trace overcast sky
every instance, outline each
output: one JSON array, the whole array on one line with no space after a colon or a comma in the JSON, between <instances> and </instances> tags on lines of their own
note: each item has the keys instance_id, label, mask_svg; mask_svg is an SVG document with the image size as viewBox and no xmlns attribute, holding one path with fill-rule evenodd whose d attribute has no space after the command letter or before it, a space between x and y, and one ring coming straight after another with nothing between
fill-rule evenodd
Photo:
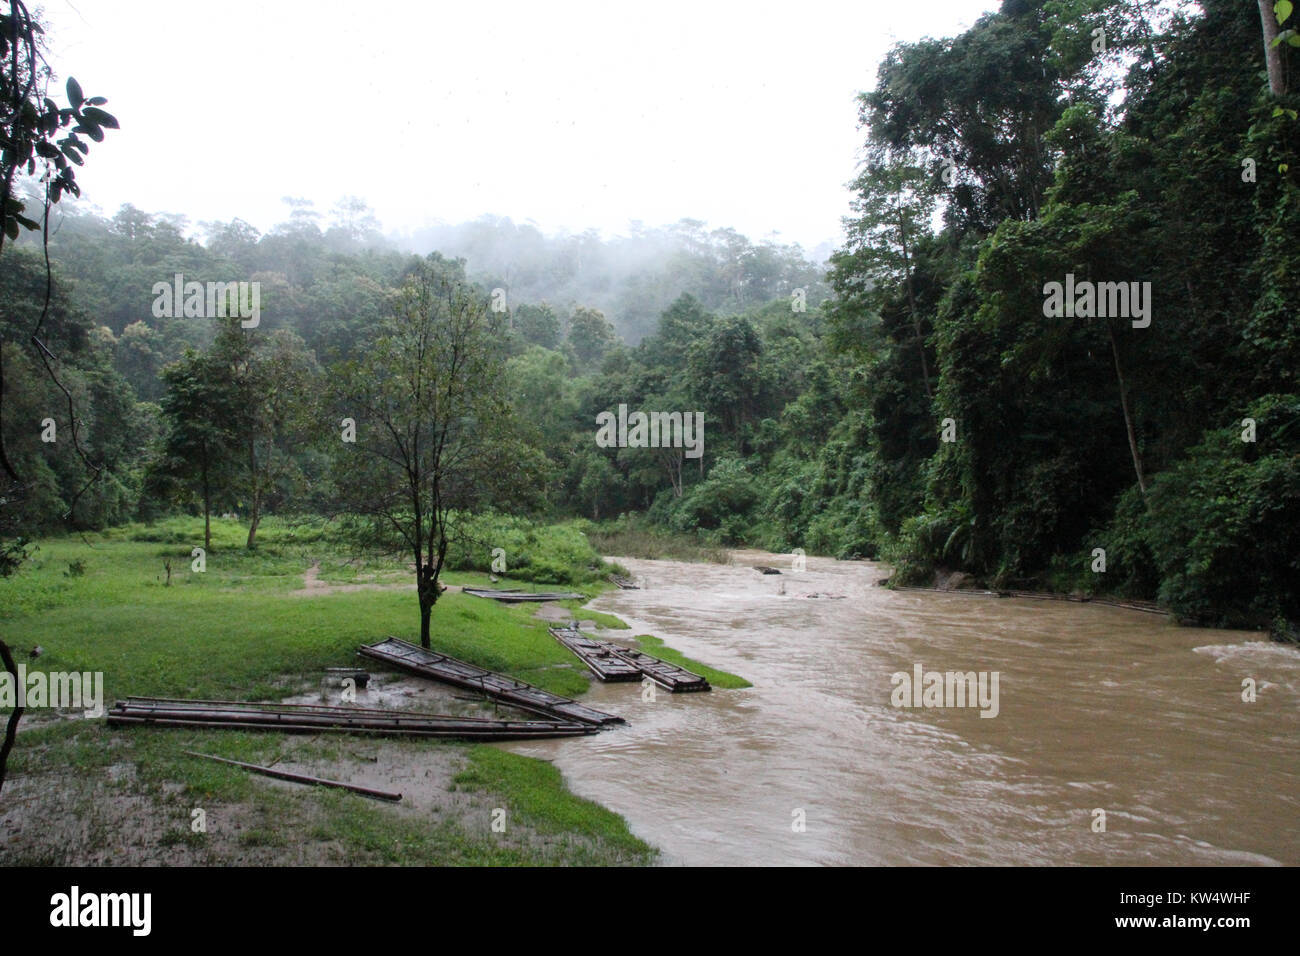
<instances>
[{"instance_id":1,"label":"overcast sky","mask_svg":"<svg viewBox=\"0 0 1300 956\"><path fill-rule=\"evenodd\" d=\"M79 179L86 199L111 213L122 203L202 220L242 218L264 230L287 217L284 196L310 197L325 213L341 195L367 199L389 232L404 232L431 221L458 222L488 213L534 222L544 230L623 232L631 219L658 226L687 217L811 247L838 239L862 135L856 128L855 93L873 86L877 63L895 41L957 34L998 3L983 0L739 2L459 2L291 0L45 0L52 64L64 80L70 72L90 95L104 95L123 128L93 148Z\"/></svg>"}]
</instances>

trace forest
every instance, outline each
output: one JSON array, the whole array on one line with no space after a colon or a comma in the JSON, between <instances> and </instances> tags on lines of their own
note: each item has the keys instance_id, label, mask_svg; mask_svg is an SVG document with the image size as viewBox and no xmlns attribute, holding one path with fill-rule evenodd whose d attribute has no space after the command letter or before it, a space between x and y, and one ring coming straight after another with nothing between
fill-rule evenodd
<instances>
[{"instance_id":1,"label":"forest","mask_svg":"<svg viewBox=\"0 0 1300 956\"><path fill-rule=\"evenodd\" d=\"M545 523L572 519L690 537L703 544L887 561L898 583L929 584L959 572L980 585L1156 600L1186 622L1295 634L1300 615L1300 281L1293 262L1300 234L1299 98L1288 86L1299 41L1291 6L1213 1L1172 8L1127 0L1008 0L958 36L896 45L857 104L863 148L842 245L828 256L691 220L614 236L549 234L500 216L388 237L363 200L344 196L330 211L290 198L285 221L263 234L239 219L200 224L127 206L105 216L67 198L52 207L47 243L33 220L16 221L0 254L0 414L7 484L0 493L0 545L6 573L19 570L41 536L190 514L238 516L252 551L265 515L327 518L368 548L416 554L426 629L445 562L487 567L488 550L457 552L457 517L497 510ZM618 409L704 414L702 455L680 447L602 447L597 424ZM155 284L257 282L259 321L158 314ZM45 186L15 180L9 151L5 173L31 215ZM1070 290L1062 310L1046 307L1052 285Z\"/></svg>"}]
</instances>

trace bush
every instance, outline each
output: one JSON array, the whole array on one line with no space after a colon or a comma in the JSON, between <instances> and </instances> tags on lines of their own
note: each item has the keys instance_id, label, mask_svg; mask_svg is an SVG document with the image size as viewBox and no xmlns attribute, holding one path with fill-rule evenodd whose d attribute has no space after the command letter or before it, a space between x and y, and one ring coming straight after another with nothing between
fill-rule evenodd
<instances>
[{"instance_id":1,"label":"bush","mask_svg":"<svg viewBox=\"0 0 1300 956\"><path fill-rule=\"evenodd\" d=\"M576 586L601 581L612 569L591 545L582 529L587 523L572 522L564 525L539 525L526 518L493 514L475 515L466 522L462 541L453 545L447 556L447 567L452 570L492 571L494 549L502 549L499 555L505 566L503 574L517 580L526 580L538 583Z\"/></svg>"}]
</instances>

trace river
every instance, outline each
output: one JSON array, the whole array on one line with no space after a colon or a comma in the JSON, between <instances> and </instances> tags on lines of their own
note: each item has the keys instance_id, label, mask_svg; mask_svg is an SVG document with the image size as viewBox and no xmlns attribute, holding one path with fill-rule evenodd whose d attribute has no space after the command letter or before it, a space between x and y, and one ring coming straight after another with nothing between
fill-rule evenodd
<instances>
[{"instance_id":1,"label":"river","mask_svg":"<svg viewBox=\"0 0 1300 956\"><path fill-rule=\"evenodd\" d=\"M806 571L791 571L791 557L736 551L731 565L619 559L645 587L606 593L592 603L704 663L746 677L754 687L643 699L639 684L594 684L583 702L627 717L628 725L587 738L513 744L508 749L554 762L574 791L624 814L636 835L661 848L666 864L948 865L1179 865L1300 864L1300 652L1255 633L1182 628L1161 616L1100 605L923 592L895 592L873 585L890 572L878 564L808 557ZM998 713L985 718L973 707L893 707L894 672L911 674L918 663L925 671L998 672ZM1242 701L1244 678L1255 681L1257 700ZM778 565L782 575L761 575L753 564Z\"/></svg>"}]
</instances>

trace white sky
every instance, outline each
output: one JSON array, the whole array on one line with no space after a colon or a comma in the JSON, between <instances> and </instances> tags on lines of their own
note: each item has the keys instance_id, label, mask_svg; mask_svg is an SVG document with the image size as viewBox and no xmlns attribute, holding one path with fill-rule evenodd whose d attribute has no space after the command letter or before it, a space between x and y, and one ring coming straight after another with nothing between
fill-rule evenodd
<instances>
[{"instance_id":1,"label":"white sky","mask_svg":"<svg viewBox=\"0 0 1300 956\"><path fill-rule=\"evenodd\" d=\"M688 218L811 247L838 239L860 142L854 94L875 84L876 65L894 41L957 34L998 3L994 0L787 2L701 0L634 5L616 2L427 2L303 0L43 0L52 64L63 80L71 72L89 96L102 95L123 126L92 150L78 177L86 199L110 213L123 203L200 220L243 218L264 230L287 217L286 195L310 198L325 213L341 195L357 194L372 204L386 231L403 232L435 220L458 222L491 212L554 230L623 232L631 219L657 226Z\"/></svg>"}]
</instances>

